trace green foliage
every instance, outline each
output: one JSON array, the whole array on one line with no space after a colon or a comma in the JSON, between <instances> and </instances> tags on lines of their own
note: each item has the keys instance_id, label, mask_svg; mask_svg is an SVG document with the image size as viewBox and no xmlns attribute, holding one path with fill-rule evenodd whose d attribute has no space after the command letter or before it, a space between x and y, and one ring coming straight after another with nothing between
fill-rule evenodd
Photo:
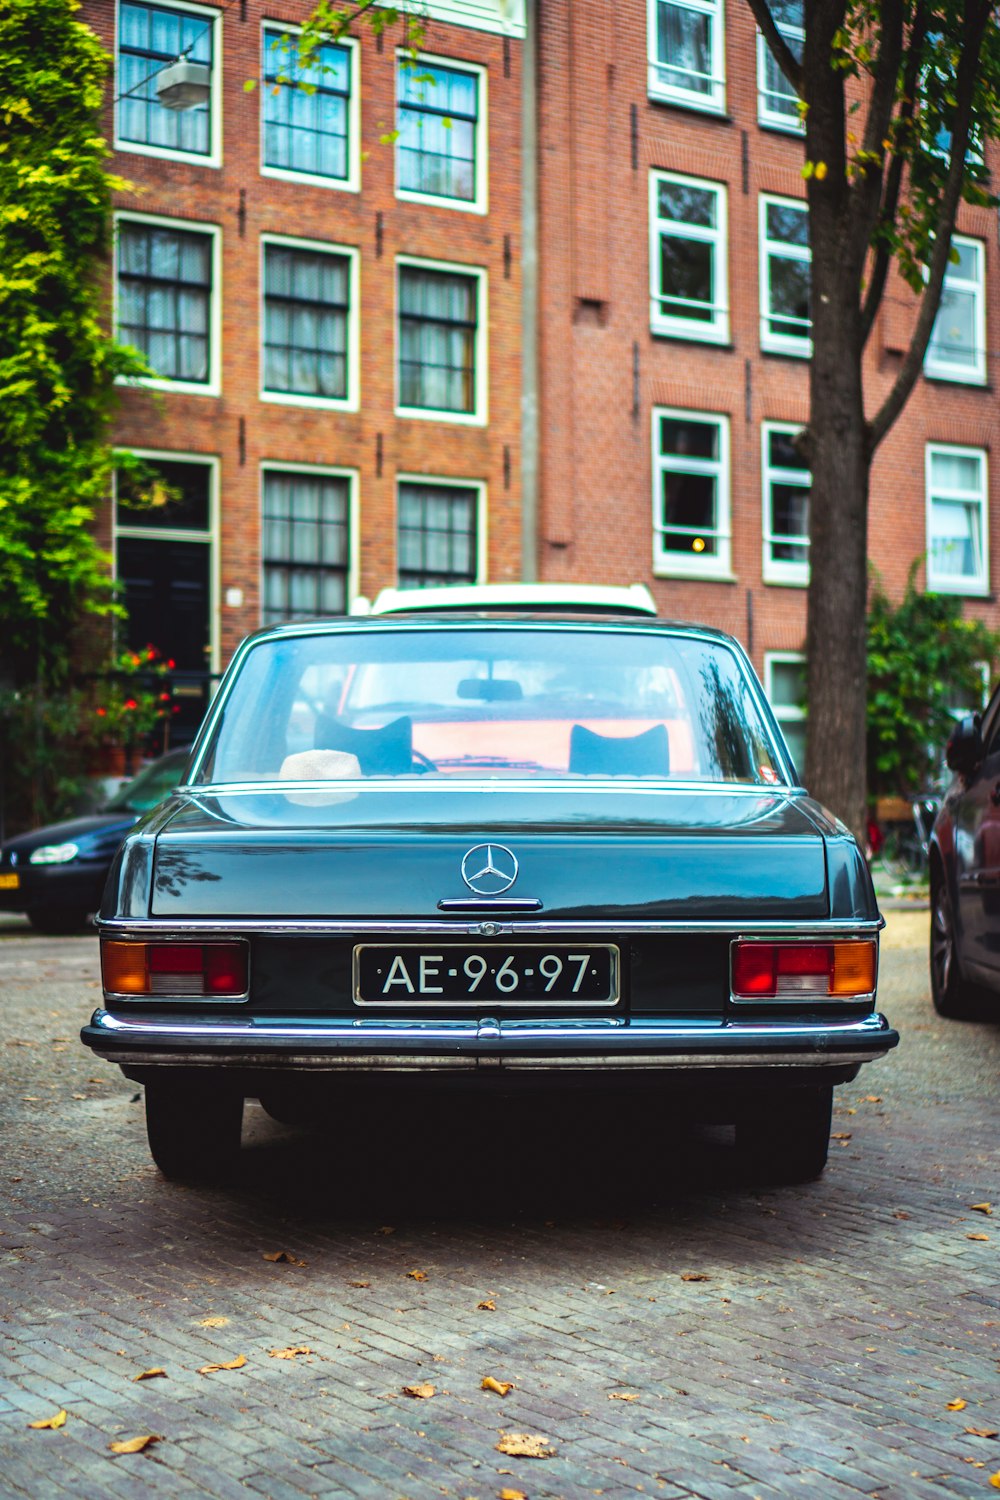
<instances>
[{"instance_id":1,"label":"green foliage","mask_svg":"<svg viewBox=\"0 0 1000 1500\"><path fill-rule=\"evenodd\" d=\"M869 606L867 633L868 669L868 710L867 750L869 794L873 796L918 793L933 780L954 721L954 709L982 702L984 665L992 679L1000 651L1000 634L988 629L981 621L963 618L960 601L948 595L918 593L913 565L902 600L895 604L887 597L876 575Z\"/></svg>"},{"instance_id":2,"label":"green foliage","mask_svg":"<svg viewBox=\"0 0 1000 1500\"><path fill-rule=\"evenodd\" d=\"M68 673L72 627L82 614L117 613L106 555L98 547L91 532L95 508L106 500L114 458L106 440L117 376L141 371L137 355L114 343L102 325L101 269L109 238L111 188L119 184L106 172L107 149L96 124L110 61L93 32L75 18L76 0L5 0L0 9L0 610L1 676L12 685L60 681Z\"/></svg>"},{"instance_id":3,"label":"green foliage","mask_svg":"<svg viewBox=\"0 0 1000 1500\"><path fill-rule=\"evenodd\" d=\"M130 768L143 752L157 752L170 736L163 729L175 712L169 682L174 663L165 659L150 645L139 651L116 654L103 672L77 676L72 682L47 692L34 685L15 690L0 690L0 790L6 833L75 815L86 801L91 773L114 759L113 750L123 750L126 768Z\"/></svg>"}]
</instances>

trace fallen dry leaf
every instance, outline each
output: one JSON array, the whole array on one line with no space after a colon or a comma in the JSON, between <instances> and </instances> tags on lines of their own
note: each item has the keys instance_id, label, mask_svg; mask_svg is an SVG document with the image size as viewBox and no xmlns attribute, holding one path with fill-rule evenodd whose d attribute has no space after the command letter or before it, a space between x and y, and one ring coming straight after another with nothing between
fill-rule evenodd
<instances>
[{"instance_id":1,"label":"fallen dry leaf","mask_svg":"<svg viewBox=\"0 0 1000 1500\"><path fill-rule=\"evenodd\" d=\"M287 1250L281 1250L273 1252L264 1252L261 1257L270 1263L279 1263L290 1264L299 1267L304 1267L307 1263L306 1261L297 1257Z\"/></svg>"},{"instance_id":2,"label":"fallen dry leaf","mask_svg":"<svg viewBox=\"0 0 1000 1500\"><path fill-rule=\"evenodd\" d=\"M840 1141L849 1141L852 1137L852 1132L837 1132L832 1134L832 1139Z\"/></svg>"},{"instance_id":3,"label":"fallen dry leaf","mask_svg":"<svg viewBox=\"0 0 1000 1500\"><path fill-rule=\"evenodd\" d=\"M416 1281L423 1281L427 1280L427 1273L421 1270L415 1269L406 1273L407 1277Z\"/></svg>"},{"instance_id":4,"label":"fallen dry leaf","mask_svg":"<svg viewBox=\"0 0 1000 1500\"><path fill-rule=\"evenodd\" d=\"M82 1093L73 1093L71 1097L75 1100L80 1101L86 1100L87 1096Z\"/></svg>"},{"instance_id":5,"label":"fallen dry leaf","mask_svg":"<svg viewBox=\"0 0 1000 1500\"><path fill-rule=\"evenodd\" d=\"M349 1287L361 1289L371 1287L371 1282L367 1280L353 1280L348 1282Z\"/></svg>"},{"instance_id":6,"label":"fallen dry leaf","mask_svg":"<svg viewBox=\"0 0 1000 1500\"><path fill-rule=\"evenodd\" d=\"M161 1367L153 1367L142 1372L133 1377L133 1381L136 1382L159 1377L167 1378L167 1373L165 1369Z\"/></svg>"},{"instance_id":7,"label":"fallen dry leaf","mask_svg":"<svg viewBox=\"0 0 1000 1500\"><path fill-rule=\"evenodd\" d=\"M499 1493L499 1500L528 1500L527 1495L522 1491L508 1487L504 1487Z\"/></svg>"},{"instance_id":8,"label":"fallen dry leaf","mask_svg":"<svg viewBox=\"0 0 1000 1500\"><path fill-rule=\"evenodd\" d=\"M271 1349L268 1356L281 1359L293 1359L300 1355L309 1355L313 1353L311 1347L306 1345L294 1346L282 1349Z\"/></svg>"},{"instance_id":9,"label":"fallen dry leaf","mask_svg":"<svg viewBox=\"0 0 1000 1500\"><path fill-rule=\"evenodd\" d=\"M712 1278L706 1273L690 1273L682 1273L680 1280L687 1282L707 1282Z\"/></svg>"},{"instance_id":10,"label":"fallen dry leaf","mask_svg":"<svg viewBox=\"0 0 1000 1500\"><path fill-rule=\"evenodd\" d=\"M67 1411L61 1409L51 1417L45 1419L41 1419L27 1424L30 1428L37 1429L44 1429L57 1430L65 1425L67 1418Z\"/></svg>"},{"instance_id":11,"label":"fallen dry leaf","mask_svg":"<svg viewBox=\"0 0 1000 1500\"><path fill-rule=\"evenodd\" d=\"M996 1429L980 1428L968 1426L963 1430L968 1434L991 1439L1000 1436L1000 1432Z\"/></svg>"},{"instance_id":12,"label":"fallen dry leaf","mask_svg":"<svg viewBox=\"0 0 1000 1500\"><path fill-rule=\"evenodd\" d=\"M946 1409L952 1411L960 1411L966 1409L967 1403L963 1398L958 1398L953 1401L947 1403Z\"/></svg>"},{"instance_id":13,"label":"fallen dry leaf","mask_svg":"<svg viewBox=\"0 0 1000 1500\"><path fill-rule=\"evenodd\" d=\"M211 1316L198 1321L198 1326L209 1328L220 1328L228 1325L230 1321L228 1317L222 1316Z\"/></svg>"},{"instance_id":14,"label":"fallen dry leaf","mask_svg":"<svg viewBox=\"0 0 1000 1500\"><path fill-rule=\"evenodd\" d=\"M991 1216L993 1211L991 1203L986 1202L969 1205L972 1210Z\"/></svg>"},{"instance_id":15,"label":"fallen dry leaf","mask_svg":"<svg viewBox=\"0 0 1000 1500\"><path fill-rule=\"evenodd\" d=\"M862 1102L879 1103L883 1102L882 1097L883 1096L869 1095L864 1097Z\"/></svg>"},{"instance_id":16,"label":"fallen dry leaf","mask_svg":"<svg viewBox=\"0 0 1000 1500\"><path fill-rule=\"evenodd\" d=\"M989 1482L991 1486L997 1489L1000 1489L1000 1471L999 1471L991 1476Z\"/></svg>"},{"instance_id":17,"label":"fallen dry leaf","mask_svg":"<svg viewBox=\"0 0 1000 1500\"><path fill-rule=\"evenodd\" d=\"M490 1299L486 1299L477 1303L477 1310L481 1310L496 1311L496 1304L494 1300Z\"/></svg>"},{"instance_id":18,"label":"fallen dry leaf","mask_svg":"<svg viewBox=\"0 0 1000 1500\"><path fill-rule=\"evenodd\" d=\"M140 1452L150 1446L163 1440L160 1434L147 1434L127 1440L112 1442L108 1445L111 1452L118 1454L128 1454Z\"/></svg>"},{"instance_id":19,"label":"fallen dry leaf","mask_svg":"<svg viewBox=\"0 0 1000 1500\"><path fill-rule=\"evenodd\" d=\"M632 1402L639 1399L638 1393L624 1392L612 1392L608 1394L608 1399L613 1400L617 1400L627 1402Z\"/></svg>"},{"instance_id":20,"label":"fallen dry leaf","mask_svg":"<svg viewBox=\"0 0 1000 1500\"><path fill-rule=\"evenodd\" d=\"M198 1369L199 1374L207 1374L227 1370L235 1370L243 1367L247 1362L246 1356L240 1353L236 1358L229 1362L213 1363L207 1364Z\"/></svg>"},{"instance_id":21,"label":"fallen dry leaf","mask_svg":"<svg viewBox=\"0 0 1000 1500\"><path fill-rule=\"evenodd\" d=\"M419 1399L431 1399L436 1393L436 1389L430 1382L425 1382L420 1384L402 1386L402 1393L410 1398Z\"/></svg>"},{"instance_id":22,"label":"fallen dry leaf","mask_svg":"<svg viewBox=\"0 0 1000 1500\"><path fill-rule=\"evenodd\" d=\"M989 1236L984 1233L967 1233L965 1237L969 1240L979 1242L989 1242Z\"/></svg>"},{"instance_id":23,"label":"fallen dry leaf","mask_svg":"<svg viewBox=\"0 0 1000 1500\"><path fill-rule=\"evenodd\" d=\"M500 1381L491 1376L485 1376L481 1383L481 1389L494 1392L502 1397L506 1396L510 1390L514 1389L514 1382Z\"/></svg>"},{"instance_id":24,"label":"fallen dry leaf","mask_svg":"<svg viewBox=\"0 0 1000 1500\"><path fill-rule=\"evenodd\" d=\"M383 1225L376 1230L381 1235L390 1235L396 1232L395 1226Z\"/></svg>"},{"instance_id":25,"label":"fallen dry leaf","mask_svg":"<svg viewBox=\"0 0 1000 1500\"><path fill-rule=\"evenodd\" d=\"M549 1443L545 1436L532 1434L505 1432L498 1443L494 1445L496 1450L510 1456L529 1457L542 1459L555 1456L556 1450Z\"/></svg>"}]
</instances>

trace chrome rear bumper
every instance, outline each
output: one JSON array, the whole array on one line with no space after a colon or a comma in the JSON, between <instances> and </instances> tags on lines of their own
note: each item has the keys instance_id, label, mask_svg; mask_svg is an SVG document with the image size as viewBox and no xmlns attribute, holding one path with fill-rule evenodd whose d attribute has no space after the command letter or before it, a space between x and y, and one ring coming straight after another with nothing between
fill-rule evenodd
<instances>
[{"instance_id":1,"label":"chrome rear bumper","mask_svg":"<svg viewBox=\"0 0 1000 1500\"><path fill-rule=\"evenodd\" d=\"M296 1070L449 1071L457 1069L545 1070L854 1067L885 1054L900 1040L882 1016L792 1023L783 1020L706 1022L629 1021L612 1017L542 1023L517 1019L399 1021L346 1018L321 1022L116 1016L99 1009L80 1037L101 1058L132 1067L166 1066Z\"/></svg>"}]
</instances>

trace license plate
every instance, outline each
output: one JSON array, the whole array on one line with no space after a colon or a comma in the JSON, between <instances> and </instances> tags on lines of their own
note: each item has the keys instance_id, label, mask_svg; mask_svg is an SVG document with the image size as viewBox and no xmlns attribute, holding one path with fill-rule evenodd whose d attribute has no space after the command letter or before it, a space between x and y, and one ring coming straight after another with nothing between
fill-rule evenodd
<instances>
[{"instance_id":1,"label":"license plate","mask_svg":"<svg viewBox=\"0 0 1000 1500\"><path fill-rule=\"evenodd\" d=\"M15 890L19 888L19 875L16 873L4 873L0 875L0 889L7 890Z\"/></svg>"},{"instance_id":2,"label":"license plate","mask_svg":"<svg viewBox=\"0 0 1000 1500\"><path fill-rule=\"evenodd\" d=\"M394 947L360 946L355 949L355 997L358 1004L390 1004L403 1008L414 1003L455 1005L510 1004L606 1005L616 1003L619 993L619 953L615 946L578 944L570 946L535 945L463 947L403 945Z\"/></svg>"}]
</instances>

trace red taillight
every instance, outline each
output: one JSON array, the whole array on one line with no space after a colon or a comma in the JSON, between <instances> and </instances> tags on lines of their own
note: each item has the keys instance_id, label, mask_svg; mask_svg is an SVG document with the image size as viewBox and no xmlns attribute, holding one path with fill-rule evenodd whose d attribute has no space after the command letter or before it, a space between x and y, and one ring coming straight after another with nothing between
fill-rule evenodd
<instances>
[{"instance_id":1,"label":"red taillight","mask_svg":"<svg viewBox=\"0 0 1000 1500\"><path fill-rule=\"evenodd\" d=\"M767 943L746 941L735 943L732 956L732 993L735 998L751 1000L811 998L850 998L869 995L874 992L876 971L876 944L872 941L837 942L828 944L796 943Z\"/></svg>"},{"instance_id":2,"label":"red taillight","mask_svg":"<svg viewBox=\"0 0 1000 1500\"><path fill-rule=\"evenodd\" d=\"M238 998L246 994L248 987L248 948L244 942L198 944L186 943L141 943L109 940L102 943L102 967L105 992L140 997L191 997Z\"/></svg>"}]
</instances>

